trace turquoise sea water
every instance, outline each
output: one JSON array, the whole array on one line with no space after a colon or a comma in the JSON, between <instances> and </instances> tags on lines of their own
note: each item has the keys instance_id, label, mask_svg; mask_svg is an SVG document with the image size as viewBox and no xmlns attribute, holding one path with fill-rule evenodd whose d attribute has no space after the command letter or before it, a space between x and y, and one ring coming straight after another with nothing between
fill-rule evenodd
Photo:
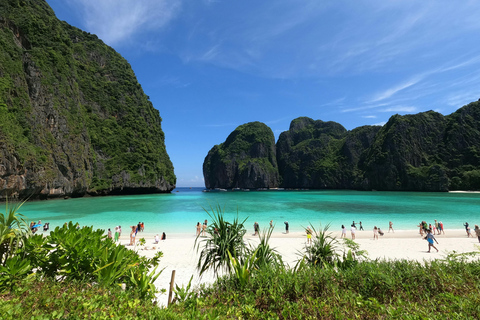
<instances>
[{"instance_id":1,"label":"turquoise sea water","mask_svg":"<svg viewBox=\"0 0 480 320\"><path fill-rule=\"evenodd\" d=\"M141 221L145 223L145 231L149 233L186 234L195 234L195 224L210 218L203 209L218 205L225 206L227 220L233 218L238 213L241 219L248 218L246 223L247 229L253 231L253 225L256 220L263 230L272 219L276 225L276 232L284 232L284 221L288 220L291 232L301 231L311 223L316 227L330 223L330 230L340 230L341 225L349 226L354 221L362 221L365 229L370 230L376 225L388 231L388 222L393 221L395 230L413 230L422 219L433 224L435 219L443 222L446 229L462 229L465 221L472 225L480 223L480 193L432 193L398 192L325 191L268 191L202 192L202 188L177 188L170 194L101 197L38 201L25 203L20 210L29 220L46 222L50 222L51 228L69 221L104 229L113 228L120 224L125 232L128 227Z\"/></svg>"}]
</instances>

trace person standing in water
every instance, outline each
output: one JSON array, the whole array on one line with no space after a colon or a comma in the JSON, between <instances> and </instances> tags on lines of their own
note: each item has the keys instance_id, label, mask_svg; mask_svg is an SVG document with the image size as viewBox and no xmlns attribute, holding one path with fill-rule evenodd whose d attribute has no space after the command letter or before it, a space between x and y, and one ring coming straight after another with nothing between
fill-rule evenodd
<instances>
[{"instance_id":1,"label":"person standing in water","mask_svg":"<svg viewBox=\"0 0 480 320\"><path fill-rule=\"evenodd\" d=\"M391 229L394 234L393 224L392 221L389 221L389 228L388 232L390 232Z\"/></svg>"}]
</instances>

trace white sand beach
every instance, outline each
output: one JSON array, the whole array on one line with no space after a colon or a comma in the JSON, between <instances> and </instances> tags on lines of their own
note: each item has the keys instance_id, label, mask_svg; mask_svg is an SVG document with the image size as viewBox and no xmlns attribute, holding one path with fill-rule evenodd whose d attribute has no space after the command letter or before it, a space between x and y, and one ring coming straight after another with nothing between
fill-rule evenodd
<instances>
[{"instance_id":1,"label":"white sand beach","mask_svg":"<svg viewBox=\"0 0 480 320\"><path fill-rule=\"evenodd\" d=\"M357 231L355 241L360 245L360 249L368 252L369 259L376 259L399 260L404 259L420 261L445 258L450 252L462 253L480 250L480 244L476 236L468 238L464 230L447 230L445 235L435 235L438 242L438 254L432 247L432 252L428 253L428 242L422 238L417 230L398 230L394 232L386 233L377 240L373 240L373 230L365 231ZM197 250L194 248L195 236L184 234L170 234L165 241L161 241L158 245L154 244L154 234L144 233L138 233L137 239L143 238L147 239L146 250L141 247L128 247L138 251L142 255L151 257L158 251L162 251L164 255L160 263L160 268L165 268L155 284L159 288L167 289L167 293L160 295L158 299L160 305L166 305L168 300L168 292L172 271L175 270L175 285L186 286L193 274L192 286L197 286L202 283L212 283L216 277L210 271L200 278L196 269L198 258ZM269 245L274 248L282 255L284 261L293 268L306 244L306 235L299 233L286 234L279 232L273 232ZM248 232L244 240L254 245L259 239ZM121 244L128 244L128 234L122 234ZM340 240L341 232L332 232L331 235L336 237ZM347 232L347 238L351 238L350 232Z\"/></svg>"}]
</instances>

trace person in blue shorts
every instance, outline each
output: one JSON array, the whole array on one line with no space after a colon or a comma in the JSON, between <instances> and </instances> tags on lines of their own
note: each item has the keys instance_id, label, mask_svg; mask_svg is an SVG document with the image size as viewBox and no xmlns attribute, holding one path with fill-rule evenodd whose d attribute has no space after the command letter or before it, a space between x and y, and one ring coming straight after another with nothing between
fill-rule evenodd
<instances>
[{"instance_id":1,"label":"person in blue shorts","mask_svg":"<svg viewBox=\"0 0 480 320\"><path fill-rule=\"evenodd\" d=\"M427 236L424 238L427 240L428 244L428 250L429 254L432 246L434 248L438 251L436 252L440 251L434 246L434 240L438 245L438 242L432 233L430 229L428 229L427 232Z\"/></svg>"}]
</instances>

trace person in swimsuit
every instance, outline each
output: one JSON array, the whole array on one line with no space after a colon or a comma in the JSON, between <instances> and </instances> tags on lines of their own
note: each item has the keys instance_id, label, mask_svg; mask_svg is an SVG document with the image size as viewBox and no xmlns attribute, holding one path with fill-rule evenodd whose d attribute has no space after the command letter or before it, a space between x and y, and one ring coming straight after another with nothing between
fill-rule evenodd
<instances>
[{"instance_id":1,"label":"person in swimsuit","mask_svg":"<svg viewBox=\"0 0 480 320\"><path fill-rule=\"evenodd\" d=\"M438 251L436 252L440 251L434 246L434 240L438 245L438 242L432 233L430 229L428 229L427 232L427 236L424 238L427 240L428 244L428 252L429 254L432 246L434 248Z\"/></svg>"}]
</instances>

